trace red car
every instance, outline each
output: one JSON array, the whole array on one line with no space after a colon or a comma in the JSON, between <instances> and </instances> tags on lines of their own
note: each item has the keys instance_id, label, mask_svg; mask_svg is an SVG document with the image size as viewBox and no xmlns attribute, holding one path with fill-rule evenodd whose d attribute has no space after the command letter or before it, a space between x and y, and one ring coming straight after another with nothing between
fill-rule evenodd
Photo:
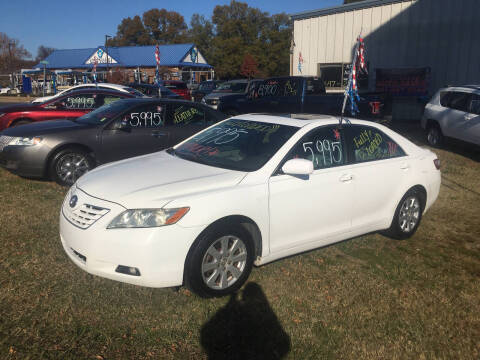
<instances>
[{"instance_id":1,"label":"red car","mask_svg":"<svg viewBox=\"0 0 480 360\"><path fill-rule=\"evenodd\" d=\"M59 97L39 104L29 103L24 103L6 106L0 108L0 131L10 127L16 126L33 122L57 119L72 119L77 118L101 106L123 98L133 98L135 96L125 92L113 91L93 88L91 89L78 90Z\"/></svg>"},{"instance_id":2,"label":"red car","mask_svg":"<svg viewBox=\"0 0 480 360\"><path fill-rule=\"evenodd\" d=\"M183 98L190 101L191 100L191 96L190 91L187 87L186 83L182 81L176 80L163 80L163 85Z\"/></svg>"}]
</instances>

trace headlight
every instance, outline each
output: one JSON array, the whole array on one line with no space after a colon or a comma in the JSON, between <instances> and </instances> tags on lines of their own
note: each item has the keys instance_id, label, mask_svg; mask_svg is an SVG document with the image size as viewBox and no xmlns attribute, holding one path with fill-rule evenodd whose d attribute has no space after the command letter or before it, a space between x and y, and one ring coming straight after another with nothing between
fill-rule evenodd
<instances>
[{"instance_id":1,"label":"headlight","mask_svg":"<svg viewBox=\"0 0 480 360\"><path fill-rule=\"evenodd\" d=\"M113 219L107 228L109 229L116 228L138 228L157 227L174 224L180 220L189 210L189 207L182 207L184 208L162 209L133 209L125 211Z\"/></svg>"},{"instance_id":2,"label":"headlight","mask_svg":"<svg viewBox=\"0 0 480 360\"><path fill-rule=\"evenodd\" d=\"M15 137L9 142L8 146L31 146L36 145L42 142L42 138L38 137Z\"/></svg>"},{"instance_id":3,"label":"headlight","mask_svg":"<svg viewBox=\"0 0 480 360\"><path fill-rule=\"evenodd\" d=\"M0 113L0 117L4 116L6 113Z\"/></svg>"}]
</instances>

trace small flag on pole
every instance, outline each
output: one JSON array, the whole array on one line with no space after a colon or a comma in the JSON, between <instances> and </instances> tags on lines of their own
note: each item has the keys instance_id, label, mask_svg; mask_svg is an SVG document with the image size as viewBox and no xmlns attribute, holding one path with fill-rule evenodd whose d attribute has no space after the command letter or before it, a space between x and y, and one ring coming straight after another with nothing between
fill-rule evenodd
<instances>
[{"instance_id":1,"label":"small flag on pole","mask_svg":"<svg viewBox=\"0 0 480 360\"><path fill-rule=\"evenodd\" d=\"M160 82L159 66L160 64L160 55L159 46L157 43L155 50L156 69L155 76L155 81L158 86Z\"/></svg>"},{"instance_id":2,"label":"small flag on pole","mask_svg":"<svg viewBox=\"0 0 480 360\"><path fill-rule=\"evenodd\" d=\"M357 80L358 72L367 73L367 70L365 58L365 47L363 38L359 36L357 39L351 70L348 83L345 91L345 95L342 110L342 119L344 114L347 98L350 102L350 111L352 116L353 116L359 113L357 102L360 101L360 97L358 93L358 87Z\"/></svg>"},{"instance_id":3,"label":"small flag on pole","mask_svg":"<svg viewBox=\"0 0 480 360\"><path fill-rule=\"evenodd\" d=\"M92 72L95 84L96 82L97 84L97 76L96 72L97 64L97 59L94 59L93 67Z\"/></svg>"}]
</instances>

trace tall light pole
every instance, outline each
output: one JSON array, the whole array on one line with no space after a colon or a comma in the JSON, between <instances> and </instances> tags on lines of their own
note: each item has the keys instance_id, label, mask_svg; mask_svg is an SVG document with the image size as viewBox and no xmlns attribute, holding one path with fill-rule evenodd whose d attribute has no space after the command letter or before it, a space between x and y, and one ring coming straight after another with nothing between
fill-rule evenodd
<instances>
[{"instance_id":1,"label":"tall light pole","mask_svg":"<svg viewBox=\"0 0 480 360\"><path fill-rule=\"evenodd\" d=\"M112 38L112 36L106 34L105 37L105 50L106 54L107 64L106 68L107 74L108 76L108 69L109 61L108 48L107 43L109 38Z\"/></svg>"}]
</instances>

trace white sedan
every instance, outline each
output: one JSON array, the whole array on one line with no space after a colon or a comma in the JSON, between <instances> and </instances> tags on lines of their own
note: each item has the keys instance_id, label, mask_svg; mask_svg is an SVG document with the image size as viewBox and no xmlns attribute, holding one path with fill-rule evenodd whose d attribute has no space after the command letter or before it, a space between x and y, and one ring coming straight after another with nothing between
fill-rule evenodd
<instances>
[{"instance_id":1,"label":"white sedan","mask_svg":"<svg viewBox=\"0 0 480 360\"><path fill-rule=\"evenodd\" d=\"M87 272L114 280L150 287L186 286L201 296L221 296L237 290L246 280L253 265L262 265L281 258L375 231L382 231L394 238L403 239L412 236L419 225L422 216L437 198L440 186L439 160L433 152L418 147L400 135L379 124L354 119L340 127L337 118L319 115L312 120L262 115L242 115L214 125L168 150L104 165L82 176L67 194L60 213L60 236L64 249L73 262Z\"/></svg>"},{"instance_id":2,"label":"white sedan","mask_svg":"<svg viewBox=\"0 0 480 360\"><path fill-rule=\"evenodd\" d=\"M41 97L35 98L37 99L32 100L32 103L42 103L47 101L67 94L73 91L78 90L94 88L97 88L111 90L116 90L118 91L132 94L138 97L145 97L145 95L131 87L123 85L116 84L110 83L88 83L86 84L80 84L69 88L57 93L57 94L49 96Z\"/></svg>"}]
</instances>

